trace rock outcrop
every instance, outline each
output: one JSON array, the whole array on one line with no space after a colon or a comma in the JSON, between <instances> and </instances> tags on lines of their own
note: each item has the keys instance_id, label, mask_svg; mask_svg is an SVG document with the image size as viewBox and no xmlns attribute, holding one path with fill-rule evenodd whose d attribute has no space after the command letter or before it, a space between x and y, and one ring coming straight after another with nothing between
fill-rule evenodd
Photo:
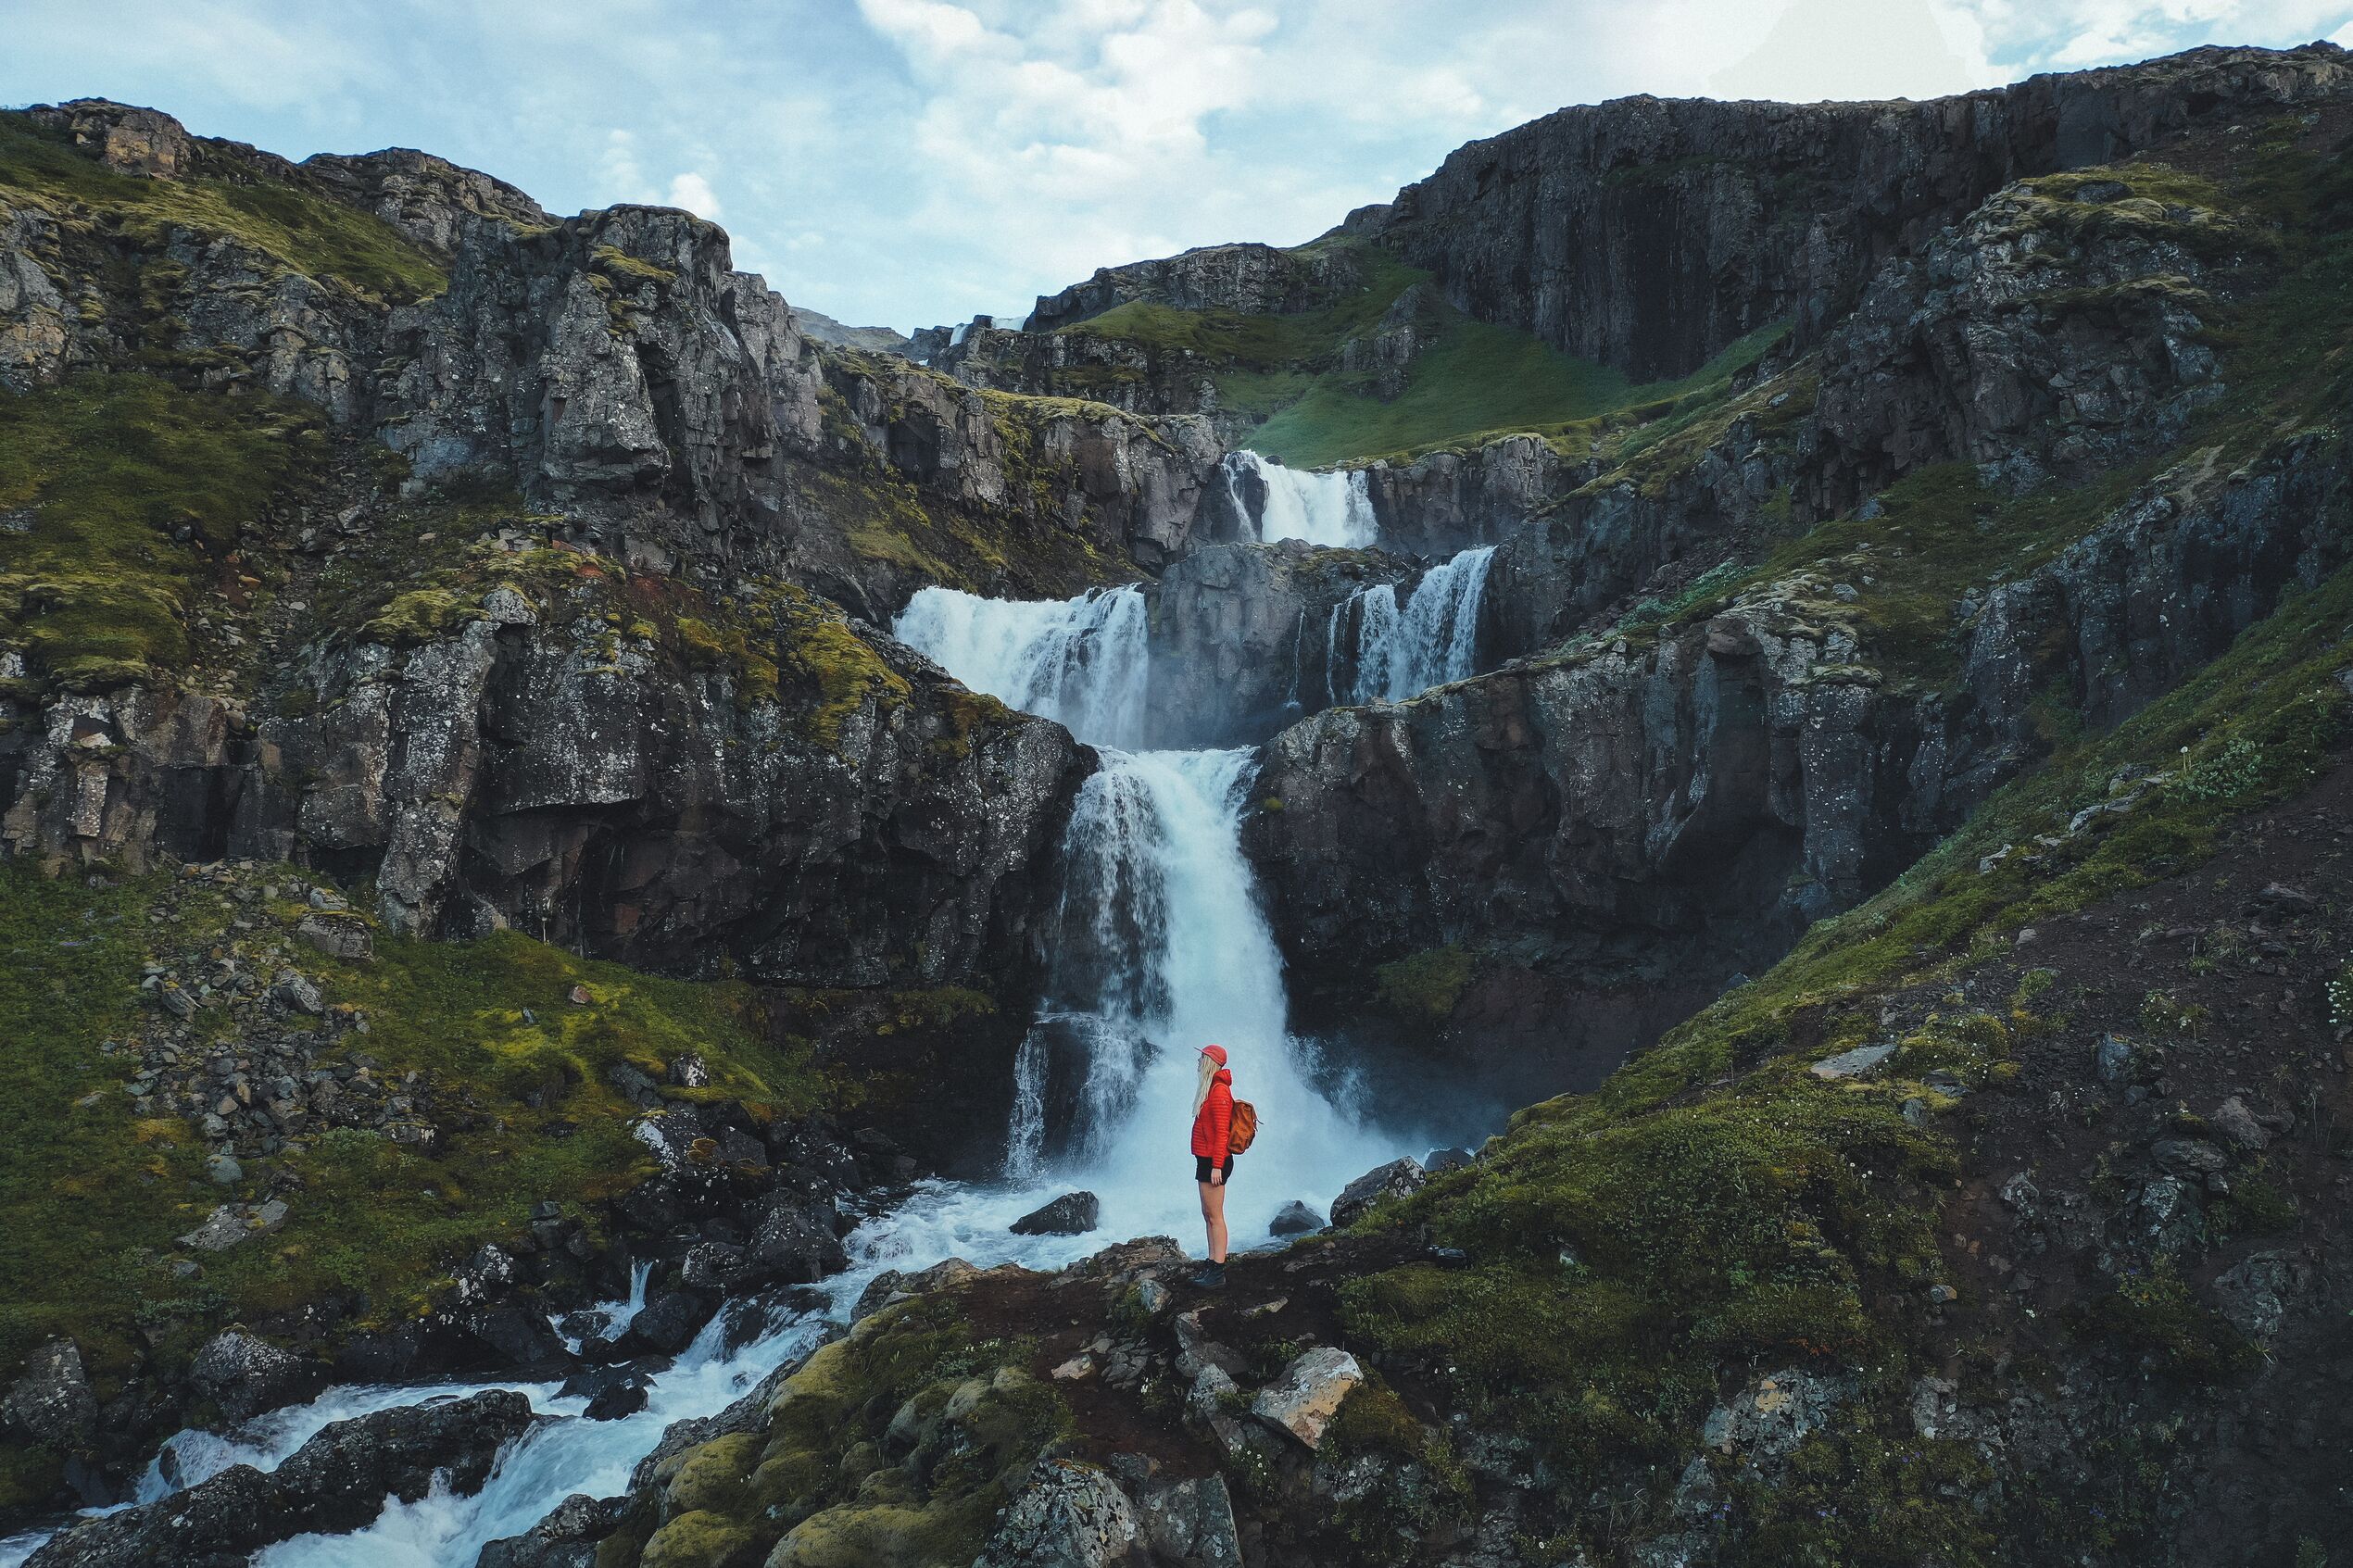
<instances>
[{"instance_id":1,"label":"rock outcrop","mask_svg":"<svg viewBox=\"0 0 2353 1568\"><path fill-rule=\"evenodd\" d=\"M1099 270L1088 281L1039 298L1024 330L1043 333L1074 325L1133 300L1192 310L1222 310L1249 315L1292 314L1324 306L1364 282L1360 260L1343 247L1299 251L1250 243L1200 247L1176 257Z\"/></svg>"},{"instance_id":2,"label":"rock outcrop","mask_svg":"<svg viewBox=\"0 0 2353 1568\"><path fill-rule=\"evenodd\" d=\"M2013 86L1920 103L1793 105L1631 98L1570 108L1460 149L1390 204L1353 213L1347 225L1431 272L1451 302L1478 319L1522 327L1567 353L1599 360L1639 379L1685 374L1757 327L1793 320L1803 349L1844 314L1881 262L1962 217L1999 187L2025 176L2117 161L2191 125L2233 126L2287 112L2343 92L2353 70L2344 51L2322 43L2296 50L2203 49L2137 66L2033 78Z\"/></svg>"},{"instance_id":3,"label":"rock outcrop","mask_svg":"<svg viewBox=\"0 0 2353 1568\"><path fill-rule=\"evenodd\" d=\"M519 1393L497 1391L382 1411L327 1425L271 1473L238 1464L181 1494L70 1526L36 1550L27 1562L41 1568L144 1568L165 1562L191 1568L233 1568L266 1546L306 1533L346 1533L370 1523L390 1497L414 1502L437 1483L461 1497L480 1489L501 1446L522 1435L533 1422L529 1402Z\"/></svg>"},{"instance_id":4,"label":"rock outcrop","mask_svg":"<svg viewBox=\"0 0 2353 1568\"><path fill-rule=\"evenodd\" d=\"M2045 749L2032 720L2037 694L2057 684L2097 725L2117 723L2213 656L2294 586L2312 584L2346 558L2339 517L2353 473L2340 439L2312 432L2281 440L2262 461L2222 475L2196 456L2155 480L2045 567L1955 608L1966 621L1957 687L1949 692L1891 680L1869 661L1864 602L1812 572L1771 585L1694 624L1581 645L1390 707L1330 709L1270 742L1252 797L1282 803L1251 815L1244 837L1307 1008L1358 1010L1370 965L1464 942L1555 978L1548 1037L1567 1084L1588 1082L1646 1035L1779 955L1805 926L1879 888ZM1500 1008L1490 1039L1514 1038L1526 1002L1477 996L1466 1006Z\"/></svg>"},{"instance_id":5,"label":"rock outcrop","mask_svg":"<svg viewBox=\"0 0 2353 1568\"><path fill-rule=\"evenodd\" d=\"M1352 674L1343 662L1335 684L1331 624L1334 608L1367 586L1389 582L1404 594L1419 572L1414 562L1384 551L1316 549L1294 540L1275 545L1225 544L1202 546L1164 573L1157 587L1150 646L1151 719L1155 745L1223 746L1261 740L1299 716L1328 706Z\"/></svg>"}]
</instances>

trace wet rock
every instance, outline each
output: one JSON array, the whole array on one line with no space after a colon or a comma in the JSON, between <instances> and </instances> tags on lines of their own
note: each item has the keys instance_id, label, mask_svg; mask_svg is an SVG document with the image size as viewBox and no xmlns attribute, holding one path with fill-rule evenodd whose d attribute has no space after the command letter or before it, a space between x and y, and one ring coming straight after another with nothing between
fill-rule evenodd
<instances>
[{"instance_id":1,"label":"wet rock","mask_svg":"<svg viewBox=\"0 0 2353 1568\"><path fill-rule=\"evenodd\" d=\"M793 1284L813 1284L847 1265L847 1255L836 1235L830 1204L816 1206L779 1201L763 1218L744 1253L746 1273L760 1280Z\"/></svg>"},{"instance_id":2,"label":"wet rock","mask_svg":"<svg viewBox=\"0 0 2353 1568\"><path fill-rule=\"evenodd\" d=\"M960 1258L952 1258L912 1273L887 1270L875 1275L862 1290L850 1317L854 1324L888 1305L932 1290L950 1286L981 1273L975 1266Z\"/></svg>"},{"instance_id":3,"label":"wet rock","mask_svg":"<svg viewBox=\"0 0 2353 1568\"><path fill-rule=\"evenodd\" d=\"M1474 1163L1474 1156L1468 1151L1456 1147L1433 1150L1422 1160L1426 1173L1433 1174L1451 1170L1466 1167Z\"/></svg>"},{"instance_id":4,"label":"wet rock","mask_svg":"<svg viewBox=\"0 0 2353 1568\"><path fill-rule=\"evenodd\" d=\"M1076 1460L1040 1458L1000 1518L972 1568L1116 1568L1133 1562L1143 1537L1131 1500L1106 1472Z\"/></svg>"},{"instance_id":5,"label":"wet rock","mask_svg":"<svg viewBox=\"0 0 2353 1568\"><path fill-rule=\"evenodd\" d=\"M1013 1234L1031 1236L1058 1236L1079 1235L1094 1230L1100 1223L1100 1201L1093 1192L1076 1191L1060 1197L1017 1220L1009 1227Z\"/></svg>"},{"instance_id":6,"label":"wet rock","mask_svg":"<svg viewBox=\"0 0 2353 1568\"><path fill-rule=\"evenodd\" d=\"M1363 1380L1363 1371L1353 1356L1334 1347L1316 1347L1295 1359L1275 1383L1261 1390L1251 1404L1252 1414L1290 1435L1312 1451L1319 1447L1329 1423L1349 1393Z\"/></svg>"},{"instance_id":7,"label":"wet rock","mask_svg":"<svg viewBox=\"0 0 2353 1568\"><path fill-rule=\"evenodd\" d=\"M1384 1198L1407 1196L1420 1188L1426 1179L1424 1169L1418 1161L1409 1156L1374 1169L1348 1184L1332 1206L1331 1223L1335 1228L1348 1226Z\"/></svg>"},{"instance_id":8,"label":"wet rock","mask_svg":"<svg viewBox=\"0 0 2353 1568\"><path fill-rule=\"evenodd\" d=\"M475 1562L474 1568L596 1568L598 1544L617 1529L627 1510L627 1499L595 1499L580 1493L567 1498L526 1534L485 1543Z\"/></svg>"},{"instance_id":9,"label":"wet rock","mask_svg":"<svg viewBox=\"0 0 2353 1568\"><path fill-rule=\"evenodd\" d=\"M190 1364L190 1381L196 1389L216 1403L230 1421L240 1422L308 1395L323 1381L323 1368L297 1357L239 1327L218 1333L199 1348Z\"/></svg>"},{"instance_id":10,"label":"wet rock","mask_svg":"<svg viewBox=\"0 0 2353 1568\"><path fill-rule=\"evenodd\" d=\"M1269 1227L1270 1234L1277 1236L1305 1235L1323 1229L1326 1223L1324 1217L1304 1202L1293 1199L1277 1211Z\"/></svg>"},{"instance_id":11,"label":"wet rock","mask_svg":"<svg viewBox=\"0 0 2353 1568\"><path fill-rule=\"evenodd\" d=\"M29 1357L26 1371L9 1389L2 1410L12 1424L36 1440L59 1447L76 1446L93 1436L100 1411L78 1347L71 1339L56 1339L39 1348Z\"/></svg>"},{"instance_id":12,"label":"wet rock","mask_svg":"<svg viewBox=\"0 0 2353 1568\"><path fill-rule=\"evenodd\" d=\"M484 1244L452 1273L452 1298L459 1305L471 1306L484 1303L512 1287L521 1276L515 1261L506 1250L493 1244Z\"/></svg>"},{"instance_id":13,"label":"wet rock","mask_svg":"<svg viewBox=\"0 0 2353 1568\"><path fill-rule=\"evenodd\" d=\"M698 1291L675 1289L660 1292L647 1302L617 1342L624 1354L657 1353L673 1355L685 1350L716 1311L715 1299Z\"/></svg>"},{"instance_id":14,"label":"wet rock","mask_svg":"<svg viewBox=\"0 0 2353 1568\"><path fill-rule=\"evenodd\" d=\"M306 1533L345 1534L374 1520L389 1496L414 1502L438 1482L458 1496L480 1489L501 1447L526 1432L534 1419L524 1396L502 1390L384 1411L331 1424L308 1439L281 1467L266 1474L242 1463L171 1498L81 1523L58 1534L28 1559L28 1568L148 1568L164 1562L189 1565L241 1562L266 1546Z\"/></svg>"},{"instance_id":15,"label":"wet rock","mask_svg":"<svg viewBox=\"0 0 2353 1568\"><path fill-rule=\"evenodd\" d=\"M589 1399L582 1414L589 1421L610 1421L623 1419L644 1410L648 1403L649 1383L643 1378L632 1378L604 1388Z\"/></svg>"}]
</instances>

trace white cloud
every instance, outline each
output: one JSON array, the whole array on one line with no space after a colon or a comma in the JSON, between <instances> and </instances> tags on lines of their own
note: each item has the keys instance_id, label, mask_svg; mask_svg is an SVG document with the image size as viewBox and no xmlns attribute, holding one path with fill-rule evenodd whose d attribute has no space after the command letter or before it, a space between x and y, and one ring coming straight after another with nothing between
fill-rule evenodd
<instances>
[{"instance_id":1,"label":"white cloud","mask_svg":"<svg viewBox=\"0 0 2353 1568\"><path fill-rule=\"evenodd\" d=\"M723 218L723 208L704 174L691 170L674 176L669 183L666 205L686 209L704 219L716 221Z\"/></svg>"},{"instance_id":2,"label":"white cloud","mask_svg":"<svg viewBox=\"0 0 2353 1568\"><path fill-rule=\"evenodd\" d=\"M629 200L683 207L727 220L742 260L773 263L779 290L837 317L909 326L952 319L1057 288L1101 266L1232 238L1296 244L1427 172L1455 146L1569 104L1633 94L1880 96L1947 91L2214 42L2284 44L2329 34L2353 44L2353 0L1495 0L1445 7L1421 0L569 0L562 7L422 0L354 10L301 0L111 0L107 6L16 6L0 55L0 103L99 94L168 107L202 132L248 139L286 154L419 145L514 181L557 212Z\"/></svg>"}]
</instances>

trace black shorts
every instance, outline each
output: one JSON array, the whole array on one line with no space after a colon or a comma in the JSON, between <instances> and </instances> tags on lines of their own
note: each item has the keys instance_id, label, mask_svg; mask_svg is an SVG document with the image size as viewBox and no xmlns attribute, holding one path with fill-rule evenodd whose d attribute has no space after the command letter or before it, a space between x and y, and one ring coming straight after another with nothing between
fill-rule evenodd
<instances>
[{"instance_id":1,"label":"black shorts","mask_svg":"<svg viewBox=\"0 0 2353 1568\"><path fill-rule=\"evenodd\" d=\"M1208 1184L1212 1179L1213 1163L1209 1157L1196 1156L1196 1183ZM1229 1153L1222 1162L1223 1180L1229 1183L1235 1158Z\"/></svg>"}]
</instances>

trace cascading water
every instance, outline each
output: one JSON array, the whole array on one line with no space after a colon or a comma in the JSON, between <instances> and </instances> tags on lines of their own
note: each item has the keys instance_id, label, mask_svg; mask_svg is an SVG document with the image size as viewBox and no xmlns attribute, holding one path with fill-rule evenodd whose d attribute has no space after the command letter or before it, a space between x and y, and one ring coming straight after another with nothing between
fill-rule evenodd
<instances>
[{"instance_id":1,"label":"cascading water","mask_svg":"<svg viewBox=\"0 0 2353 1568\"><path fill-rule=\"evenodd\" d=\"M1239 1094L1259 1107L1263 1135L1239 1163L1228 1211L1233 1236L1246 1248L1290 1198L1325 1206L1348 1180L1401 1151L1400 1143L1358 1123L1345 1093L1327 1090L1310 1045L1290 1037L1280 960L1239 842L1251 752L1131 752L1110 749L1141 733L1146 696L1143 598L1128 588L1052 604L1000 603L934 588L918 595L893 630L974 687L1066 722L1079 737L1108 749L1072 810L1050 994L1020 1054L1003 1179L990 1184L925 1181L898 1210L868 1219L845 1241L852 1264L823 1286L820 1311L777 1311L748 1325L725 1311L649 1384L647 1409L619 1421L585 1421L585 1401L548 1383L344 1386L228 1434L182 1433L150 1474L140 1500L160 1499L240 1462L272 1470L326 1424L403 1404L507 1386L522 1392L546 1420L506 1451L480 1494L392 1500L371 1526L346 1536L296 1537L259 1553L255 1568L472 1568L484 1543L525 1531L568 1495L615 1496L671 1422L717 1413L784 1361L806 1354L881 1270L920 1268L950 1257L1053 1269L1118 1240L1149 1234L1200 1235L1188 1142L1196 1047L1214 1040L1230 1051ZM1088 1187L1101 1199L1101 1225L1086 1236L1013 1236L1010 1223L1070 1187ZM16 1568L44 1538L39 1532L0 1541L0 1568ZM627 1298L601 1309L607 1324L624 1323L643 1300L648 1278L640 1272Z\"/></svg>"},{"instance_id":2,"label":"cascading water","mask_svg":"<svg viewBox=\"0 0 2353 1568\"><path fill-rule=\"evenodd\" d=\"M1014 709L1051 718L1094 744L1133 747L1141 743L1145 720L1147 605L1134 586L1100 590L1067 601L1002 601L935 586L918 591L893 626L894 634L948 669L972 689L998 697Z\"/></svg>"},{"instance_id":3,"label":"cascading water","mask_svg":"<svg viewBox=\"0 0 2353 1568\"><path fill-rule=\"evenodd\" d=\"M1238 514L1247 520L1254 518L1258 538L1267 544L1293 538L1316 546L1353 548L1373 545L1379 534L1367 476L1363 470L1327 471L1303 470L1270 462L1252 451L1236 450L1222 460L1228 492ZM1264 493L1264 506L1254 511L1243 495L1242 476L1254 475Z\"/></svg>"},{"instance_id":4,"label":"cascading water","mask_svg":"<svg viewBox=\"0 0 2353 1568\"><path fill-rule=\"evenodd\" d=\"M1326 667L1328 696L1334 702L1403 701L1432 686L1476 673L1479 613L1494 546L1466 549L1423 575L1401 613L1393 583L1367 586L1334 607L1327 624Z\"/></svg>"}]
</instances>

